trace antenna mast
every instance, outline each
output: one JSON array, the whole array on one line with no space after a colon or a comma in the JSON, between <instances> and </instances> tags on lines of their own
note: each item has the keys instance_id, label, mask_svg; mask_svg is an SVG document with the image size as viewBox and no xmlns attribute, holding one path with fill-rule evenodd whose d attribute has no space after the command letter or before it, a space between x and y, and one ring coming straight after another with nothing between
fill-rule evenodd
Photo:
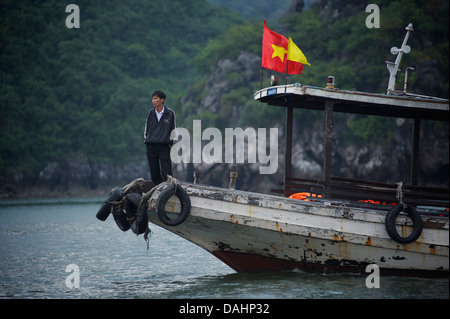
<instances>
[{"instance_id":1,"label":"antenna mast","mask_svg":"<svg viewBox=\"0 0 450 319\"><path fill-rule=\"evenodd\" d=\"M403 41L401 48L393 47L390 49L390 53L397 56L397 57L394 63L389 61L385 61L388 70L390 74L388 87L387 90L387 94L393 94L395 89L396 80L397 74L399 71L399 67L400 63L403 53L408 54L411 50L410 46L406 45L411 31L413 31L413 26L411 22L405 29L407 32Z\"/></svg>"}]
</instances>

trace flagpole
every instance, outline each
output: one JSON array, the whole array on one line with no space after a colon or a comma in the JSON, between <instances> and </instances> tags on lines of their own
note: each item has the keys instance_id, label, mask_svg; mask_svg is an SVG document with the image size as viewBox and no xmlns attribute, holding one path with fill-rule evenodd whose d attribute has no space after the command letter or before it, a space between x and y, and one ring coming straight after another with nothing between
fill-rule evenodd
<instances>
[{"instance_id":1,"label":"flagpole","mask_svg":"<svg viewBox=\"0 0 450 319\"><path fill-rule=\"evenodd\" d=\"M261 82L260 89L262 89L263 77L263 66L261 69L261 81L260 79Z\"/></svg>"},{"instance_id":2,"label":"flagpole","mask_svg":"<svg viewBox=\"0 0 450 319\"><path fill-rule=\"evenodd\" d=\"M288 49L286 55L286 66L285 81L285 86L287 85L288 71L288 63L289 59L288 61L289 47L290 43L288 41ZM285 88L285 93L286 91L286 86Z\"/></svg>"},{"instance_id":3,"label":"flagpole","mask_svg":"<svg viewBox=\"0 0 450 319\"><path fill-rule=\"evenodd\" d=\"M286 66L285 81L285 85L287 85L288 71L288 61L287 59Z\"/></svg>"},{"instance_id":4,"label":"flagpole","mask_svg":"<svg viewBox=\"0 0 450 319\"><path fill-rule=\"evenodd\" d=\"M260 90L262 90L263 78L263 72L264 68L262 66L261 69L261 73L260 86ZM264 20L263 29L263 35L262 44L263 48L262 48L264 52L264 32L266 25L266 20ZM263 66L263 63L262 64Z\"/></svg>"}]
</instances>

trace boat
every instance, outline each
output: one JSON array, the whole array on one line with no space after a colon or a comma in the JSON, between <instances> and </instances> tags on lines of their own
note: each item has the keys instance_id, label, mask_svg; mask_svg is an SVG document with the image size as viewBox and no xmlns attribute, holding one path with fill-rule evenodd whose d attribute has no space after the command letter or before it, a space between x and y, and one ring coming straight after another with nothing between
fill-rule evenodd
<instances>
[{"instance_id":1,"label":"boat","mask_svg":"<svg viewBox=\"0 0 450 319\"><path fill-rule=\"evenodd\" d=\"M271 195L235 189L236 175L232 173L229 188L179 181L171 177L164 183L157 185L142 179L135 180L110 196L103 211L111 211L117 222L123 214L124 202L132 194L139 194L141 200L134 203L134 211L127 212L129 224L136 223L137 219L157 225L203 248L238 272L277 271L299 271L325 273L343 272L366 273L369 265L377 265L380 275L392 275L449 277L449 189L423 187L418 185L418 152L421 120L449 121L449 100L397 91L390 83L386 94L341 90L334 87L334 78L330 77L327 87L313 87L297 83L280 85L275 83L254 93L254 100L284 108L286 113L286 151L284 180L279 182ZM390 117L410 118L414 120L412 168L411 179L392 184L338 177L331 174L333 116L335 112L376 115ZM324 111L325 121L323 179L312 180L291 176L293 111L294 107ZM400 58L392 65L387 63L390 74L396 74ZM397 54L408 53L406 38ZM134 226L136 233L144 233L144 229ZM413 29L410 24L407 34Z\"/></svg>"}]
</instances>

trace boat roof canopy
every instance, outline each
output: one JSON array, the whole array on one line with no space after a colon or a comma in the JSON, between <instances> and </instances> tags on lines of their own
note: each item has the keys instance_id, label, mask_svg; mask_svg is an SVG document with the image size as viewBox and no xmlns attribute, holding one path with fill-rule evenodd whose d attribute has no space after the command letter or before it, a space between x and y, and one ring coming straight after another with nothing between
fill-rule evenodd
<instances>
[{"instance_id":1,"label":"boat roof canopy","mask_svg":"<svg viewBox=\"0 0 450 319\"><path fill-rule=\"evenodd\" d=\"M282 85L265 88L254 93L254 100L272 105L281 106L291 106L295 108L311 109L316 110L324 110L325 102L333 102L333 112L341 112L357 114L376 115L381 116L449 121L449 100L445 99L416 95L407 94L402 96L360 92L347 90L320 88L316 87L306 86L296 83L297 84Z\"/></svg>"}]
</instances>

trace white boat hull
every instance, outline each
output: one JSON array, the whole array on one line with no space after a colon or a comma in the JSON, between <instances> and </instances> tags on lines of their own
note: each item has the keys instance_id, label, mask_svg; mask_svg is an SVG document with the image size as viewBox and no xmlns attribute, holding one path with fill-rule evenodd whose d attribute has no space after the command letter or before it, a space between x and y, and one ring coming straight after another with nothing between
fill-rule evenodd
<instances>
[{"instance_id":1,"label":"white boat hull","mask_svg":"<svg viewBox=\"0 0 450 319\"><path fill-rule=\"evenodd\" d=\"M156 201L162 188L156 190L148 201L148 215L149 221L179 235L205 249L237 271L288 270L295 269L318 272L364 272L367 265L376 263L382 275L395 274L448 276L449 264L449 230L448 217L422 216L424 227L421 235L415 242L408 244L398 244L390 238L385 229L385 221L386 211L351 207L323 202L311 202L207 186L182 183L192 201L190 215L184 223L174 227L163 224L158 217L156 211ZM412 231L412 225L404 216L397 218L398 230L405 237ZM175 214L181 210L178 197L172 196L166 205L166 211Z\"/></svg>"}]
</instances>

